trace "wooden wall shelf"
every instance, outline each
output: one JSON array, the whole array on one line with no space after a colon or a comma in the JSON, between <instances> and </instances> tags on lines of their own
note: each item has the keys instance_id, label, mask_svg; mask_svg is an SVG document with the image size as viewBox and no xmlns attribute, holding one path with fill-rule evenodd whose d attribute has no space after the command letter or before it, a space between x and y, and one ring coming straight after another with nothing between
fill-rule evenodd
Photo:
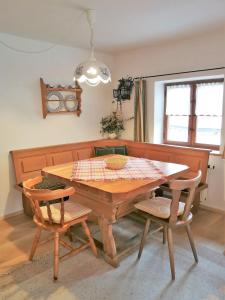
<instances>
[{"instance_id":1,"label":"wooden wall shelf","mask_svg":"<svg viewBox=\"0 0 225 300\"><path fill-rule=\"evenodd\" d=\"M42 78L40 78L40 83L42 99L42 106L43 118L46 118L47 114L52 114L73 113L80 117L81 111L81 96L82 90L77 81L75 82L75 86L63 86L61 85L53 86L49 84L46 84Z\"/></svg>"}]
</instances>

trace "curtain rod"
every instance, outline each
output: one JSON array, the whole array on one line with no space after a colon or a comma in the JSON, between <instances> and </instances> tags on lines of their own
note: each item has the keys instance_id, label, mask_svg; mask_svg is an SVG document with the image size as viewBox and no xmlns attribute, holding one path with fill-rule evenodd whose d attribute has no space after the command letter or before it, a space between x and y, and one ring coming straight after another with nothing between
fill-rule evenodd
<instances>
[{"instance_id":1,"label":"curtain rod","mask_svg":"<svg viewBox=\"0 0 225 300\"><path fill-rule=\"evenodd\" d=\"M188 71L179 72L171 73L162 74L154 75L143 76L135 77L134 80L140 79L144 79L157 77L161 77L171 75L176 75L192 73L206 71L221 70L225 69L225 67L215 67L217 68L212 68L196 70Z\"/></svg>"}]
</instances>

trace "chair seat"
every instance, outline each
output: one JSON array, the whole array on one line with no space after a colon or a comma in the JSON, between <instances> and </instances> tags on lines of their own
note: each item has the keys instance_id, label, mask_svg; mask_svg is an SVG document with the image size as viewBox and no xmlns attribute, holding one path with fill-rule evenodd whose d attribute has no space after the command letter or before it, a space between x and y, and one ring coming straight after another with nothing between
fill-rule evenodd
<instances>
[{"instance_id":1,"label":"chair seat","mask_svg":"<svg viewBox=\"0 0 225 300\"><path fill-rule=\"evenodd\" d=\"M145 200L140 202L135 205L136 208L152 215L163 219L167 219L170 217L170 213L171 199L163 197L156 197L154 198ZM178 215L177 213L178 216L182 215L184 211L185 203L179 202Z\"/></svg>"},{"instance_id":2,"label":"chair seat","mask_svg":"<svg viewBox=\"0 0 225 300\"><path fill-rule=\"evenodd\" d=\"M78 203L73 202L69 200L70 201L64 202L64 222L66 223L88 214L92 211L88 208ZM60 210L61 208L61 204L59 203L54 204L50 205L51 209L52 219L54 223L59 224L60 224L61 218L61 214ZM42 214L43 217L45 221L49 221L49 219L47 211L47 206L43 206L41 207L40 207Z\"/></svg>"}]
</instances>

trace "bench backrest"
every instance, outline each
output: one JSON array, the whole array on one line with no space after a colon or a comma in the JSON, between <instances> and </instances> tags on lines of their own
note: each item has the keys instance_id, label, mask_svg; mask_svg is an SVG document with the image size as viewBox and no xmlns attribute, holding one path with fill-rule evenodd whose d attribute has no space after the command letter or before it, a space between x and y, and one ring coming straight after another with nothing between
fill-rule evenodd
<instances>
[{"instance_id":1,"label":"bench backrest","mask_svg":"<svg viewBox=\"0 0 225 300\"><path fill-rule=\"evenodd\" d=\"M96 141L92 141L75 143L58 145L26 149L16 150L11 151L15 174L16 180L16 184L19 184L23 181L33 177L39 176L41 175L41 171L44 167L67 163L78 160L87 159L94 156L94 147L101 146L124 145L124 142L120 142L119 140L98 140Z\"/></svg>"},{"instance_id":2,"label":"bench backrest","mask_svg":"<svg viewBox=\"0 0 225 300\"><path fill-rule=\"evenodd\" d=\"M15 172L16 184L20 184L24 180L41 175L41 171L44 167L56 165L83 159L86 159L94 156L94 147L112 146L119 145L126 145L128 150L128 155L138 157L143 157L154 160L184 164L190 166L190 171L186 173L185 178L195 177L197 175L199 168L202 172L202 178L201 182L205 184L206 178L209 154L208 150L184 147L156 144L142 143L125 140L117 140L104 139L100 140L75 143L51 146L34 148L29 149L15 150L11 151L12 158Z\"/></svg>"},{"instance_id":3,"label":"bench backrest","mask_svg":"<svg viewBox=\"0 0 225 300\"><path fill-rule=\"evenodd\" d=\"M176 146L169 145L163 144L153 144L134 142L129 142L127 146L128 148L128 154L131 156L144 157L152 160L156 160L181 164L188 165L190 169L184 176L184 178L193 178L198 175L198 170L202 171L201 183L206 183L207 171L208 166L208 162L210 150L196 148Z\"/></svg>"}]
</instances>

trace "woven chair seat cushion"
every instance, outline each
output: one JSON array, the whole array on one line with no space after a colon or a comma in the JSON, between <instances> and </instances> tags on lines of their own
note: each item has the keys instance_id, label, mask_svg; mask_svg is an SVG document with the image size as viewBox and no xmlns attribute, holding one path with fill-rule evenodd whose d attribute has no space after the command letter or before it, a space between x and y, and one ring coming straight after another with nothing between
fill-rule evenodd
<instances>
[{"instance_id":1,"label":"woven chair seat cushion","mask_svg":"<svg viewBox=\"0 0 225 300\"><path fill-rule=\"evenodd\" d=\"M152 215L163 219L168 219L170 216L170 211L171 199L163 197L156 197L154 198L145 200L140 202L135 205L136 208ZM178 216L182 215L184 211L185 203L179 202L178 215L177 213Z\"/></svg>"},{"instance_id":2,"label":"woven chair seat cushion","mask_svg":"<svg viewBox=\"0 0 225 300\"><path fill-rule=\"evenodd\" d=\"M79 218L90 213L91 211L92 210L78 203L73 202L69 200L70 201L64 202L64 221L65 223ZM61 218L61 204L59 203L55 203L57 204L52 204L50 205L53 223L60 224ZM43 218L45 221L49 221L48 213L47 210L47 206L43 206L41 207L40 207L42 214Z\"/></svg>"}]
</instances>

